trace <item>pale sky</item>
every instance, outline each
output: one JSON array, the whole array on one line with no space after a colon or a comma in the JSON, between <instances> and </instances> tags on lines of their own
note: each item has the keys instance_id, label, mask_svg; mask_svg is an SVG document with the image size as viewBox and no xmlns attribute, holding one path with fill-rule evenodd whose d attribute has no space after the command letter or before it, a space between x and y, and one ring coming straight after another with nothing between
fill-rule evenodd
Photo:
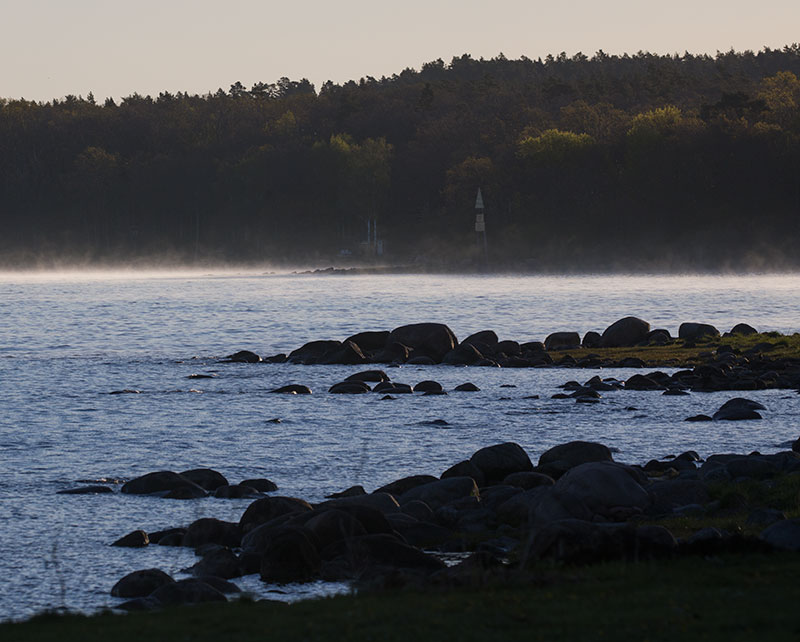
<instances>
[{"instance_id":1,"label":"pale sky","mask_svg":"<svg viewBox=\"0 0 800 642\"><path fill-rule=\"evenodd\" d=\"M119 98L136 92L155 96L163 90L204 94L240 81L248 88L258 81L273 82L284 75L294 80L306 77L318 88L328 79L338 83L367 76L390 76L408 67L419 69L424 62L441 58L446 62L467 52L474 57L536 58L565 51L570 56L579 51L590 56L600 49L610 54L635 53L640 50L661 54L690 52L714 54L718 51L775 48L800 41L800 0L565 0L493 0L406 0L395 2L372 0L305 1L239 0L0 0L0 97L48 100L69 94Z\"/></svg>"}]
</instances>

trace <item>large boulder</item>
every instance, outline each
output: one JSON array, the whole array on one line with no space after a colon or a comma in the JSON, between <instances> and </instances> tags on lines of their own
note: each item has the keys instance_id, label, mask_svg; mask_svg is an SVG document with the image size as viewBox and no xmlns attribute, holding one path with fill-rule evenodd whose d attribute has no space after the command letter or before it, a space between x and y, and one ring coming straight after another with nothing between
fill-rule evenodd
<instances>
[{"instance_id":1,"label":"large boulder","mask_svg":"<svg viewBox=\"0 0 800 642\"><path fill-rule=\"evenodd\" d=\"M474 365L480 362L484 359L484 355L480 352L478 348L471 344L462 343L452 350L445 354L441 362L448 365Z\"/></svg>"},{"instance_id":2,"label":"large boulder","mask_svg":"<svg viewBox=\"0 0 800 642\"><path fill-rule=\"evenodd\" d=\"M194 604L208 602L223 602L228 600L224 594L210 585L198 579L186 579L163 585L150 594L150 598L160 604L169 606L187 604Z\"/></svg>"},{"instance_id":3,"label":"large boulder","mask_svg":"<svg viewBox=\"0 0 800 642\"><path fill-rule=\"evenodd\" d=\"M333 364L352 365L356 365L366 363L367 359L359 346L354 342L347 340L337 347L325 353L317 362L321 364L329 365Z\"/></svg>"},{"instance_id":4,"label":"large boulder","mask_svg":"<svg viewBox=\"0 0 800 642\"><path fill-rule=\"evenodd\" d=\"M485 478L487 484L498 483L511 473L528 471L532 470L533 466L527 454L522 447L512 441L483 448L475 452L470 459L471 463L481 470Z\"/></svg>"},{"instance_id":5,"label":"large boulder","mask_svg":"<svg viewBox=\"0 0 800 642\"><path fill-rule=\"evenodd\" d=\"M766 528L760 535L760 539L777 549L795 552L800 552L800 519L793 519L779 521Z\"/></svg>"},{"instance_id":6,"label":"large boulder","mask_svg":"<svg viewBox=\"0 0 800 642\"><path fill-rule=\"evenodd\" d=\"M650 329L650 324L647 322L635 317L629 316L615 322L607 328L602 335L602 347L625 347L637 345L639 343L646 340Z\"/></svg>"},{"instance_id":7,"label":"large boulder","mask_svg":"<svg viewBox=\"0 0 800 642\"><path fill-rule=\"evenodd\" d=\"M449 477L449 478L437 480L412 488L401 495L398 499L401 505L417 500L424 502L434 511L452 501L466 497L479 497L479 490L473 478L469 477Z\"/></svg>"},{"instance_id":8,"label":"large boulder","mask_svg":"<svg viewBox=\"0 0 800 642\"><path fill-rule=\"evenodd\" d=\"M496 334L493 330L483 330L475 333L469 336L460 343L476 346L480 350L484 346L492 348L498 344L499 340Z\"/></svg>"},{"instance_id":9,"label":"large boulder","mask_svg":"<svg viewBox=\"0 0 800 642\"><path fill-rule=\"evenodd\" d=\"M706 337L712 338L720 335L719 330L712 325L692 322L684 322L679 327L679 338L688 341L694 341Z\"/></svg>"},{"instance_id":10,"label":"large boulder","mask_svg":"<svg viewBox=\"0 0 800 642\"><path fill-rule=\"evenodd\" d=\"M537 470L558 477L570 469L585 463L603 461L614 461L609 447L596 442L574 441L565 444L558 445L547 450L539 458Z\"/></svg>"},{"instance_id":11,"label":"large boulder","mask_svg":"<svg viewBox=\"0 0 800 642\"><path fill-rule=\"evenodd\" d=\"M745 323L737 323L730 331L730 335L748 335L757 334L758 332L755 328Z\"/></svg>"},{"instance_id":12,"label":"large boulder","mask_svg":"<svg viewBox=\"0 0 800 642\"><path fill-rule=\"evenodd\" d=\"M743 420L762 419L761 415L755 411L767 409L761 403L745 398L733 398L724 403L713 415L712 419L716 421L723 420Z\"/></svg>"},{"instance_id":13,"label":"large boulder","mask_svg":"<svg viewBox=\"0 0 800 642\"><path fill-rule=\"evenodd\" d=\"M360 348L362 352L375 352L384 348L390 335L389 331L366 331L351 336L346 339L345 343L349 341L354 343Z\"/></svg>"},{"instance_id":14,"label":"large boulder","mask_svg":"<svg viewBox=\"0 0 800 642\"><path fill-rule=\"evenodd\" d=\"M547 336L544 342L544 346L546 350L573 349L579 348L581 344L581 340L579 334L576 332L555 332Z\"/></svg>"},{"instance_id":15,"label":"large boulder","mask_svg":"<svg viewBox=\"0 0 800 642\"><path fill-rule=\"evenodd\" d=\"M211 576L228 579L239 577L243 574L242 567L239 558L228 548L220 546L213 548L205 553L201 560L188 569L194 576Z\"/></svg>"},{"instance_id":16,"label":"large boulder","mask_svg":"<svg viewBox=\"0 0 800 642\"><path fill-rule=\"evenodd\" d=\"M352 538L345 541L346 548L344 556L354 572L361 572L369 568L380 567L385 567L397 569L409 569L427 572L434 572L445 568L445 563L433 556L402 542L394 536L385 534L376 534Z\"/></svg>"},{"instance_id":17,"label":"large boulder","mask_svg":"<svg viewBox=\"0 0 800 642\"><path fill-rule=\"evenodd\" d=\"M260 567L260 576L263 581L281 583L310 581L316 578L321 568L321 561L317 548L304 528L287 528L270 539L262 555Z\"/></svg>"},{"instance_id":18,"label":"large boulder","mask_svg":"<svg viewBox=\"0 0 800 642\"><path fill-rule=\"evenodd\" d=\"M240 519L239 526L243 534L257 526L268 522L281 515L307 512L312 510L311 505L304 500L290 497L275 496L261 498L251 503Z\"/></svg>"},{"instance_id":19,"label":"large boulder","mask_svg":"<svg viewBox=\"0 0 800 642\"><path fill-rule=\"evenodd\" d=\"M435 361L440 362L446 354L458 345L458 341L455 335L448 326L438 323L419 323L399 327L392 330L386 344L398 342L415 350L415 356L422 354L427 355Z\"/></svg>"},{"instance_id":20,"label":"large boulder","mask_svg":"<svg viewBox=\"0 0 800 642\"><path fill-rule=\"evenodd\" d=\"M214 518L201 518L193 522L187 529L183 539L183 545L195 548L202 545L211 543L223 546L234 547L239 546L241 540L239 526L235 523L225 521Z\"/></svg>"},{"instance_id":21,"label":"large boulder","mask_svg":"<svg viewBox=\"0 0 800 642\"><path fill-rule=\"evenodd\" d=\"M646 481L641 473L630 467L615 462L601 461L582 464L570 470L557 481L553 488L559 495L569 495L580 499L585 506L596 516L613 519L629 510L634 512L641 511L648 507L652 500L649 494L641 484Z\"/></svg>"},{"instance_id":22,"label":"large boulder","mask_svg":"<svg viewBox=\"0 0 800 642\"><path fill-rule=\"evenodd\" d=\"M342 510L331 509L321 511L303 524L305 528L313 534L321 550L330 545L348 538L368 534L361 522L351 514Z\"/></svg>"},{"instance_id":23,"label":"large boulder","mask_svg":"<svg viewBox=\"0 0 800 642\"><path fill-rule=\"evenodd\" d=\"M170 471L159 471L146 474L129 481L122 486L121 492L129 494L144 494L165 493L181 489L189 488L194 490L198 490L205 494L202 488L187 478L177 473Z\"/></svg>"},{"instance_id":24,"label":"large boulder","mask_svg":"<svg viewBox=\"0 0 800 642\"><path fill-rule=\"evenodd\" d=\"M174 582L173 578L159 569L146 569L132 572L120 579L111 589L111 595L116 597L127 598L144 597L150 594L158 588L166 584Z\"/></svg>"},{"instance_id":25,"label":"large boulder","mask_svg":"<svg viewBox=\"0 0 800 642\"><path fill-rule=\"evenodd\" d=\"M288 357L288 360L294 363L312 364L318 362L325 354L334 350L341 346L341 342L334 340L317 340L305 344L299 348L291 352Z\"/></svg>"},{"instance_id":26,"label":"large boulder","mask_svg":"<svg viewBox=\"0 0 800 642\"><path fill-rule=\"evenodd\" d=\"M422 474L405 477L394 481L384 485L374 491L376 493L389 493L396 497L417 486L423 485L437 480L437 478L430 475L426 475Z\"/></svg>"},{"instance_id":27,"label":"large boulder","mask_svg":"<svg viewBox=\"0 0 800 642\"><path fill-rule=\"evenodd\" d=\"M207 491L213 491L222 486L229 485L227 479L220 473L214 470L206 468L201 468L184 471L179 474Z\"/></svg>"}]
</instances>

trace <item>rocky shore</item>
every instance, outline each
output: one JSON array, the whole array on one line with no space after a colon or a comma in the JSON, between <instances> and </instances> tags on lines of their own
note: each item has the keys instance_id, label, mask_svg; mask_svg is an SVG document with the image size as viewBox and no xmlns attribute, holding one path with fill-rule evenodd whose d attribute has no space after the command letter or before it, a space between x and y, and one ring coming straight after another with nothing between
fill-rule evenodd
<instances>
[{"instance_id":1,"label":"rocky shore","mask_svg":"<svg viewBox=\"0 0 800 642\"><path fill-rule=\"evenodd\" d=\"M540 569L613 560L635 561L737 552L800 551L800 439L791 450L770 454L715 454L703 460L693 451L637 465L616 462L610 449L599 443L575 441L546 450L535 464L518 444L508 442L485 447L436 476L422 473L400 479L368 492L359 486L333 492L318 503L280 495L270 480L246 480L234 485L213 469L199 469L181 472L157 471L129 481L121 487L124 494L158 494L166 499L190 500L208 495L254 498L236 523L206 517L159 532L133 531L112 544L116 546L181 546L194 548L199 561L187 570L193 577L177 581L158 569L135 570L111 588L112 595L128 599L118 607L127 610L153 609L169 605L225 600L239 591L233 579L254 573L269 584L320 580L347 581L363 589L410 586L456 586L525 581L526 573ZM458 563L448 565L444 560L458 552Z\"/></svg>"},{"instance_id":2,"label":"rocky shore","mask_svg":"<svg viewBox=\"0 0 800 642\"><path fill-rule=\"evenodd\" d=\"M242 350L227 356L223 361L242 363L272 363L366 365L370 364L401 365L437 365L515 368L561 367L566 368L620 368L668 367L684 369L669 376L659 372L634 376L623 384L632 389L714 391L725 390L800 389L800 335L785 336L774 333L761 334L749 325L741 323L722 334L712 325L693 322L681 323L677 338L664 329L651 329L649 323L635 317L627 317L614 322L602 332L586 332L583 337L572 331L555 331L540 341L501 340L493 330L479 331L460 341L446 324L422 323L403 326L390 330L361 332L342 340L314 340L290 352L263 357L251 350ZM305 393L311 390L296 386L275 392ZM329 392L360 392L352 384Z\"/></svg>"}]
</instances>

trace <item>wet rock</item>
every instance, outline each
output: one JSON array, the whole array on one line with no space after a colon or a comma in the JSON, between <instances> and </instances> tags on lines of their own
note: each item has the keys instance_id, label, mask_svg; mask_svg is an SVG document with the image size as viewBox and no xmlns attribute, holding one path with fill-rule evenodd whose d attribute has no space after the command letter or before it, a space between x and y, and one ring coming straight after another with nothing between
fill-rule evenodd
<instances>
[{"instance_id":1,"label":"wet rock","mask_svg":"<svg viewBox=\"0 0 800 642\"><path fill-rule=\"evenodd\" d=\"M165 499L189 500L202 498L207 496L207 494L202 488L195 486L180 486L182 487L174 488L161 496Z\"/></svg>"},{"instance_id":2,"label":"wet rock","mask_svg":"<svg viewBox=\"0 0 800 642\"><path fill-rule=\"evenodd\" d=\"M203 576L208 575L218 577L224 579L229 579L241 576L243 574L239 558L228 548L222 547L217 547L204 554L201 560L188 569L190 573L196 576Z\"/></svg>"},{"instance_id":3,"label":"wet rock","mask_svg":"<svg viewBox=\"0 0 800 642\"><path fill-rule=\"evenodd\" d=\"M547 336L544 342L544 346L547 351L566 349L576 349L580 347L581 341L579 334L576 332L556 332Z\"/></svg>"},{"instance_id":4,"label":"wet rock","mask_svg":"<svg viewBox=\"0 0 800 642\"><path fill-rule=\"evenodd\" d=\"M410 385L402 383L385 382L375 386L372 392L378 392L388 394L411 394L413 391Z\"/></svg>"},{"instance_id":5,"label":"wet rock","mask_svg":"<svg viewBox=\"0 0 800 642\"><path fill-rule=\"evenodd\" d=\"M412 387L414 392L420 392L424 393L431 392L442 392L443 390L441 384L435 381L427 380L419 383Z\"/></svg>"},{"instance_id":6,"label":"wet rock","mask_svg":"<svg viewBox=\"0 0 800 642\"><path fill-rule=\"evenodd\" d=\"M222 486L228 485L227 479L220 473L214 470L206 468L201 468L184 471L179 474L205 490L209 491L213 491Z\"/></svg>"},{"instance_id":7,"label":"wet rock","mask_svg":"<svg viewBox=\"0 0 800 642\"><path fill-rule=\"evenodd\" d=\"M701 422L712 421L712 417L702 414L692 416L688 417L683 421L692 422Z\"/></svg>"},{"instance_id":8,"label":"wet rock","mask_svg":"<svg viewBox=\"0 0 800 642\"><path fill-rule=\"evenodd\" d=\"M159 569L146 569L132 572L120 579L111 589L111 595L116 597L127 598L144 597L149 595L158 588L166 584L174 582L173 578Z\"/></svg>"},{"instance_id":9,"label":"wet rock","mask_svg":"<svg viewBox=\"0 0 800 642\"><path fill-rule=\"evenodd\" d=\"M460 384L454 388L454 391L463 392L476 392L481 390L476 385L470 382L465 382L467 383Z\"/></svg>"},{"instance_id":10,"label":"wet rock","mask_svg":"<svg viewBox=\"0 0 800 642\"><path fill-rule=\"evenodd\" d=\"M471 463L481 470L487 483L500 482L508 475L515 472L524 472L532 470L533 466L527 454L517 443L508 442L483 448L474 453L470 459Z\"/></svg>"},{"instance_id":11,"label":"wet rock","mask_svg":"<svg viewBox=\"0 0 800 642\"><path fill-rule=\"evenodd\" d=\"M394 340L393 342L389 343L381 350L374 354L371 360L374 363L385 363L389 364L396 363L402 363L407 362L412 351L410 347Z\"/></svg>"},{"instance_id":12,"label":"wet rock","mask_svg":"<svg viewBox=\"0 0 800 642\"><path fill-rule=\"evenodd\" d=\"M113 493L113 491L110 487L97 485L90 486L86 486L58 491L56 494L69 495L103 494Z\"/></svg>"},{"instance_id":13,"label":"wet rock","mask_svg":"<svg viewBox=\"0 0 800 642\"><path fill-rule=\"evenodd\" d=\"M705 338L719 337L720 333L713 325L690 322L686 323L682 323L679 327L679 338L685 341L696 341Z\"/></svg>"},{"instance_id":14,"label":"wet rock","mask_svg":"<svg viewBox=\"0 0 800 642\"><path fill-rule=\"evenodd\" d=\"M441 362L448 365L476 365L486 357L472 344L461 344L444 355Z\"/></svg>"},{"instance_id":15,"label":"wet rock","mask_svg":"<svg viewBox=\"0 0 800 642\"><path fill-rule=\"evenodd\" d=\"M171 471L160 471L149 473L134 479L124 484L121 489L121 493L132 494L144 494L163 493L179 489L187 489L198 490L204 495L206 494L201 487L181 475Z\"/></svg>"},{"instance_id":16,"label":"wet rock","mask_svg":"<svg viewBox=\"0 0 800 642\"><path fill-rule=\"evenodd\" d=\"M150 598L162 605L172 606L177 605L227 601L225 595L208 584L197 579L187 579L163 585L150 594Z\"/></svg>"},{"instance_id":17,"label":"wet rock","mask_svg":"<svg viewBox=\"0 0 800 642\"><path fill-rule=\"evenodd\" d=\"M359 381L346 381L335 384L329 388L328 392L332 394L361 394L369 392L371 389L367 383Z\"/></svg>"},{"instance_id":18,"label":"wet rock","mask_svg":"<svg viewBox=\"0 0 800 642\"><path fill-rule=\"evenodd\" d=\"M489 348L492 348L498 344L499 340L495 332L491 330L485 330L473 334L469 336L460 343L463 344L475 345L481 351L481 346L485 346Z\"/></svg>"},{"instance_id":19,"label":"wet rock","mask_svg":"<svg viewBox=\"0 0 800 642\"><path fill-rule=\"evenodd\" d=\"M425 366L436 365L436 362L431 358L427 356L417 356L408 359L407 364L410 365L421 365Z\"/></svg>"},{"instance_id":20,"label":"wet rock","mask_svg":"<svg viewBox=\"0 0 800 642\"><path fill-rule=\"evenodd\" d=\"M167 546L182 546L186 528L171 528L148 533L150 543Z\"/></svg>"},{"instance_id":21,"label":"wet rock","mask_svg":"<svg viewBox=\"0 0 800 642\"><path fill-rule=\"evenodd\" d=\"M643 391L664 390L665 386L651 377L645 375L635 374L625 381L625 389Z\"/></svg>"},{"instance_id":22,"label":"wet rock","mask_svg":"<svg viewBox=\"0 0 800 642\"><path fill-rule=\"evenodd\" d=\"M283 353L277 353L279 354L272 355L268 357L263 357L262 360L267 363L284 363L288 361L288 356Z\"/></svg>"},{"instance_id":23,"label":"wet rock","mask_svg":"<svg viewBox=\"0 0 800 642\"><path fill-rule=\"evenodd\" d=\"M344 381L355 381L379 383L391 381L389 377L383 370L369 370L356 373L347 377Z\"/></svg>"},{"instance_id":24,"label":"wet rock","mask_svg":"<svg viewBox=\"0 0 800 642\"><path fill-rule=\"evenodd\" d=\"M276 483L268 479L262 478L251 479L244 480L238 485L243 486L248 486L262 493L271 492L278 490L278 487Z\"/></svg>"},{"instance_id":25,"label":"wet rock","mask_svg":"<svg viewBox=\"0 0 800 642\"><path fill-rule=\"evenodd\" d=\"M665 345L671 342L672 338L668 330L664 329L656 329L649 332L646 339L646 343L649 345Z\"/></svg>"},{"instance_id":26,"label":"wet rock","mask_svg":"<svg viewBox=\"0 0 800 642\"><path fill-rule=\"evenodd\" d=\"M399 327L392 330L387 342L397 342L410 347L415 351L415 356L423 354L440 363L444 356L458 345L458 341L455 335L448 326L438 323L419 323Z\"/></svg>"},{"instance_id":27,"label":"wet rock","mask_svg":"<svg viewBox=\"0 0 800 642\"><path fill-rule=\"evenodd\" d=\"M135 548L148 546L149 542L149 538L147 533L142 530L136 530L120 538L111 544L112 546L123 547L133 547Z\"/></svg>"},{"instance_id":28,"label":"wet rock","mask_svg":"<svg viewBox=\"0 0 800 642\"><path fill-rule=\"evenodd\" d=\"M630 316L616 321L605 330L602 335L602 347L625 347L634 346L646 340L650 330L650 324L638 318Z\"/></svg>"},{"instance_id":29,"label":"wet rock","mask_svg":"<svg viewBox=\"0 0 800 642\"><path fill-rule=\"evenodd\" d=\"M247 350L243 350L227 356L224 359L230 362L241 363L257 363L261 361L261 357L255 353Z\"/></svg>"},{"instance_id":30,"label":"wet rock","mask_svg":"<svg viewBox=\"0 0 800 642\"><path fill-rule=\"evenodd\" d=\"M585 463L603 461L614 461L609 447L596 442L572 441L549 449L542 454L538 460L537 471L557 478L570 469Z\"/></svg>"},{"instance_id":31,"label":"wet rock","mask_svg":"<svg viewBox=\"0 0 800 642\"><path fill-rule=\"evenodd\" d=\"M399 512L400 508L398 502L392 494L377 491L366 495L345 497L328 500L317 505L317 508L343 508L353 506L361 506L374 509L384 514Z\"/></svg>"},{"instance_id":32,"label":"wet rock","mask_svg":"<svg viewBox=\"0 0 800 642\"><path fill-rule=\"evenodd\" d=\"M183 545L195 548L202 545L211 543L229 547L234 547L239 546L241 539L239 527L237 524L213 518L202 518L193 522L188 528L184 536Z\"/></svg>"},{"instance_id":33,"label":"wet rock","mask_svg":"<svg viewBox=\"0 0 800 642\"><path fill-rule=\"evenodd\" d=\"M305 528L313 534L320 550L324 550L324 548L345 539L366 534L366 530L360 521L350 513L339 509L329 509L321 511L303 524ZM379 516L383 517L381 513L377 512Z\"/></svg>"},{"instance_id":34,"label":"wet rock","mask_svg":"<svg viewBox=\"0 0 800 642\"><path fill-rule=\"evenodd\" d=\"M272 393L285 394L312 394L312 390L308 386L297 384L289 384L269 391Z\"/></svg>"},{"instance_id":35,"label":"wet rock","mask_svg":"<svg viewBox=\"0 0 800 642\"><path fill-rule=\"evenodd\" d=\"M338 347L327 352L316 362L327 365L337 364L346 365L356 365L366 363L367 359L358 345L351 341L347 340Z\"/></svg>"},{"instance_id":36,"label":"wet rock","mask_svg":"<svg viewBox=\"0 0 800 642\"><path fill-rule=\"evenodd\" d=\"M593 331L588 331L584 336L582 342L582 346L589 349L598 348L602 346L602 339L601 335L597 332Z\"/></svg>"},{"instance_id":37,"label":"wet rock","mask_svg":"<svg viewBox=\"0 0 800 642\"><path fill-rule=\"evenodd\" d=\"M209 585L224 594L236 594L242 592L240 588L235 584L217 576L205 575L199 575L194 578Z\"/></svg>"}]
</instances>

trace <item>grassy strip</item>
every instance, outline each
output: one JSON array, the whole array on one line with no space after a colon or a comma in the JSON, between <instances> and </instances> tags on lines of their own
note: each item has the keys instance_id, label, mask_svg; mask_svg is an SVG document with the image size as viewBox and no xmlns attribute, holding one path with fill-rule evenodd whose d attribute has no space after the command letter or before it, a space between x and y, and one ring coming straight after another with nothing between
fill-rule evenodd
<instances>
[{"instance_id":1,"label":"grassy strip","mask_svg":"<svg viewBox=\"0 0 800 642\"><path fill-rule=\"evenodd\" d=\"M564 355L569 355L576 359L584 358L591 354L605 360L616 361L631 357L642 359L648 367L692 367L708 360L708 353L713 352L721 346L729 346L738 351L744 353L759 344L770 344L774 346L771 350L762 352L763 356L770 359L800 358L800 333L786 335L770 332L747 336L739 336L719 337L697 342L688 348L683 340L675 340L667 345L642 346L619 348L603 348L560 350L552 354L556 361Z\"/></svg>"},{"instance_id":2,"label":"grassy strip","mask_svg":"<svg viewBox=\"0 0 800 642\"><path fill-rule=\"evenodd\" d=\"M796 607L800 554L751 555L707 559L691 558L634 564L612 563L577 569L548 567L520 581L475 590L459 589L396 592L342 597L284 605L273 603L242 603L180 608L121 616L107 614L91 617L45 615L24 623L0 625L0 639L7 642L53 640L69 641L214 640L398 640L601 640L606 639L671 640L690 639L726 641L740 639L796 640L800 635L800 615Z\"/></svg>"}]
</instances>

